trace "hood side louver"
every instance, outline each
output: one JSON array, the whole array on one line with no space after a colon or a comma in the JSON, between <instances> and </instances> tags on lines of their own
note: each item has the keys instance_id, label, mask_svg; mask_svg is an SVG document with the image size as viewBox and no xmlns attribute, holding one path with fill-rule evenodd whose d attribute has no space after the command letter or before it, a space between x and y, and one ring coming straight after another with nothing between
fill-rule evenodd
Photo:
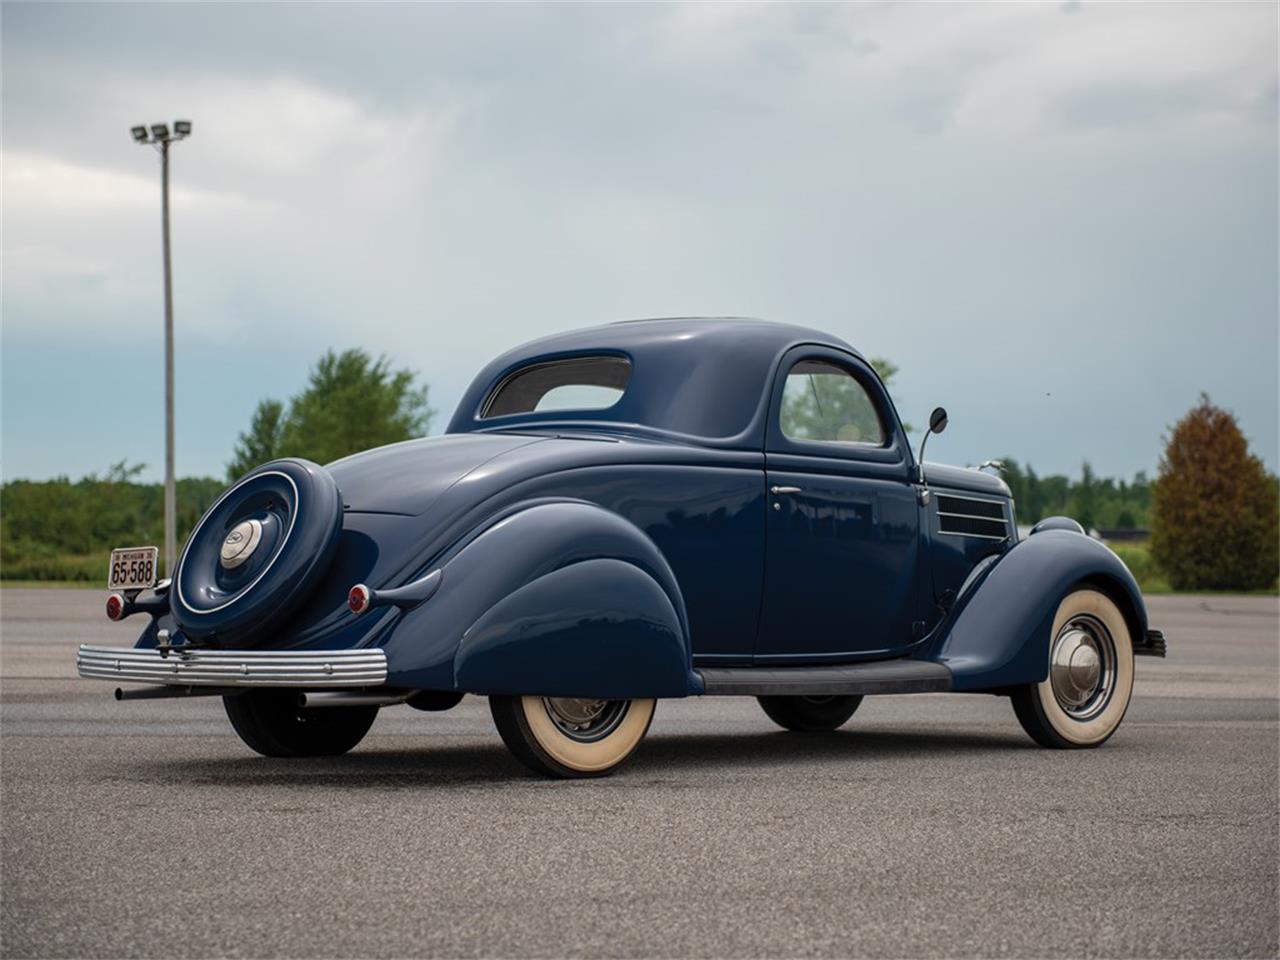
<instances>
[{"instance_id":1,"label":"hood side louver","mask_svg":"<svg viewBox=\"0 0 1280 960\"><path fill-rule=\"evenodd\" d=\"M942 494L936 497L940 533L1000 540L1006 539L1010 534L1005 504L999 501L975 499Z\"/></svg>"}]
</instances>

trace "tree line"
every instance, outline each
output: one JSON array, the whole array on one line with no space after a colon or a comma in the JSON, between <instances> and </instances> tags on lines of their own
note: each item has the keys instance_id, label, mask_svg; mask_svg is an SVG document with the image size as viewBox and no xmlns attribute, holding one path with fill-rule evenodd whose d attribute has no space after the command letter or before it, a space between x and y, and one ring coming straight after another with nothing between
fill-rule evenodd
<instances>
[{"instance_id":1,"label":"tree line","mask_svg":"<svg viewBox=\"0 0 1280 960\"><path fill-rule=\"evenodd\" d=\"M108 551L113 547L163 543L163 484L137 482L137 477L146 465L120 462L101 475L90 475L74 481L65 476L45 481L16 480L0 485L0 573L7 580L68 580L106 583ZM221 479L207 478L180 478L176 484L178 542L184 541L188 533L225 487Z\"/></svg>"},{"instance_id":2,"label":"tree line","mask_svg":"<svg viewBox=\"0 0 1280 960\"><path fill-rule=\"evenodd\" d=\"M1099 478L1087 460L1083 462L1080 479L1073 479L1060 474L1040 476L1030 464L1023 466L1010 456L1003 461L1005 468L1002 475L1014 498L1019 523L1032 524L1045 517L1060 515L1073 517L1087 529L1123 529L1150 528L1153 483L1142 470L1129 481L1119 478Z\"/></svg>"}]
</instances>

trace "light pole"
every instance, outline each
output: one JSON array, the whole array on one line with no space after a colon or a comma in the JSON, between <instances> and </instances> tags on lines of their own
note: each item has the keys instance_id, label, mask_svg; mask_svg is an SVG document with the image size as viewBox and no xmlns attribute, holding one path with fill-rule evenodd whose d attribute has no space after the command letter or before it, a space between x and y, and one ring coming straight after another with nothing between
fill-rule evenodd
<instances>
[{"instance_id":1,"label":"light pole","mask_svg":"<svg viewBox=\"0 0 1280 960\"><path fill-rule=\"evenodd\" d=\"M172 285L170 247L169 204L169 147L173 143L186 138L192 131L191 121L175 121L172 133L166 123L132 127L131 132L135 142L154 146L161 156L162 176L162 211L165 336L165 427L164 558L166 575L172 577L176 560L176 498L174 456L174 378Z\"/></svg>"}]
</instances>

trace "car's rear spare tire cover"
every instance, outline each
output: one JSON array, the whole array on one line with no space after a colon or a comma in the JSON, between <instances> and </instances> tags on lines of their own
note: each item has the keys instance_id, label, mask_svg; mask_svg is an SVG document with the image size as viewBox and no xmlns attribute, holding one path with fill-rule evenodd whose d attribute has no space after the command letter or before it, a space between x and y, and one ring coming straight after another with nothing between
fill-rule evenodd
<instances>
[{"instance_id":1,"label":"car's rear spare tire cover","mask_svg":"<svg viewBox=\"0 0 1280 960\"><path fill-rule=\"evenodd\" d=\"M246 645L293 609L311 592L335 554L342 525L342 496L332 476L322 467L304 459L277 460L256 468L223 493L195 527L179 560L169 598L174 620L190 638L214 639L224 646L230 640Z\"/></svg>"}]
</instances>

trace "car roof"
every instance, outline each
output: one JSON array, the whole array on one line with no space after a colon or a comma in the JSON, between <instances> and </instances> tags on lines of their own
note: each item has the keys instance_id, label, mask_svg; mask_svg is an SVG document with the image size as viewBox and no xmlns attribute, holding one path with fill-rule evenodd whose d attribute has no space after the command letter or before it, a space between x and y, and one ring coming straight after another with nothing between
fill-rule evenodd
<instances>
[{"instance_id":1,"label":"car roof","mask_svg":"<svg viewBox=\"0 0 1280 960\"><path fill-rule=\"evenodd\" d=\"M731 317L675 317L628 320L555 334L526 343L495 358L477 376L461 400L447 431L452 433L484 429L511 429L527 424L566 423L626 423L705 440L746 441L764 401L775 368L784 353L797 345L818 345L863 358L842 339L814 329L751 318ZM631 379L622 397L611 409L599 411L556 411L480 420L479 410L496 385L510 373L529 364L600 354L625 355L632 363Z\"/></svg>"}]
</instances>

